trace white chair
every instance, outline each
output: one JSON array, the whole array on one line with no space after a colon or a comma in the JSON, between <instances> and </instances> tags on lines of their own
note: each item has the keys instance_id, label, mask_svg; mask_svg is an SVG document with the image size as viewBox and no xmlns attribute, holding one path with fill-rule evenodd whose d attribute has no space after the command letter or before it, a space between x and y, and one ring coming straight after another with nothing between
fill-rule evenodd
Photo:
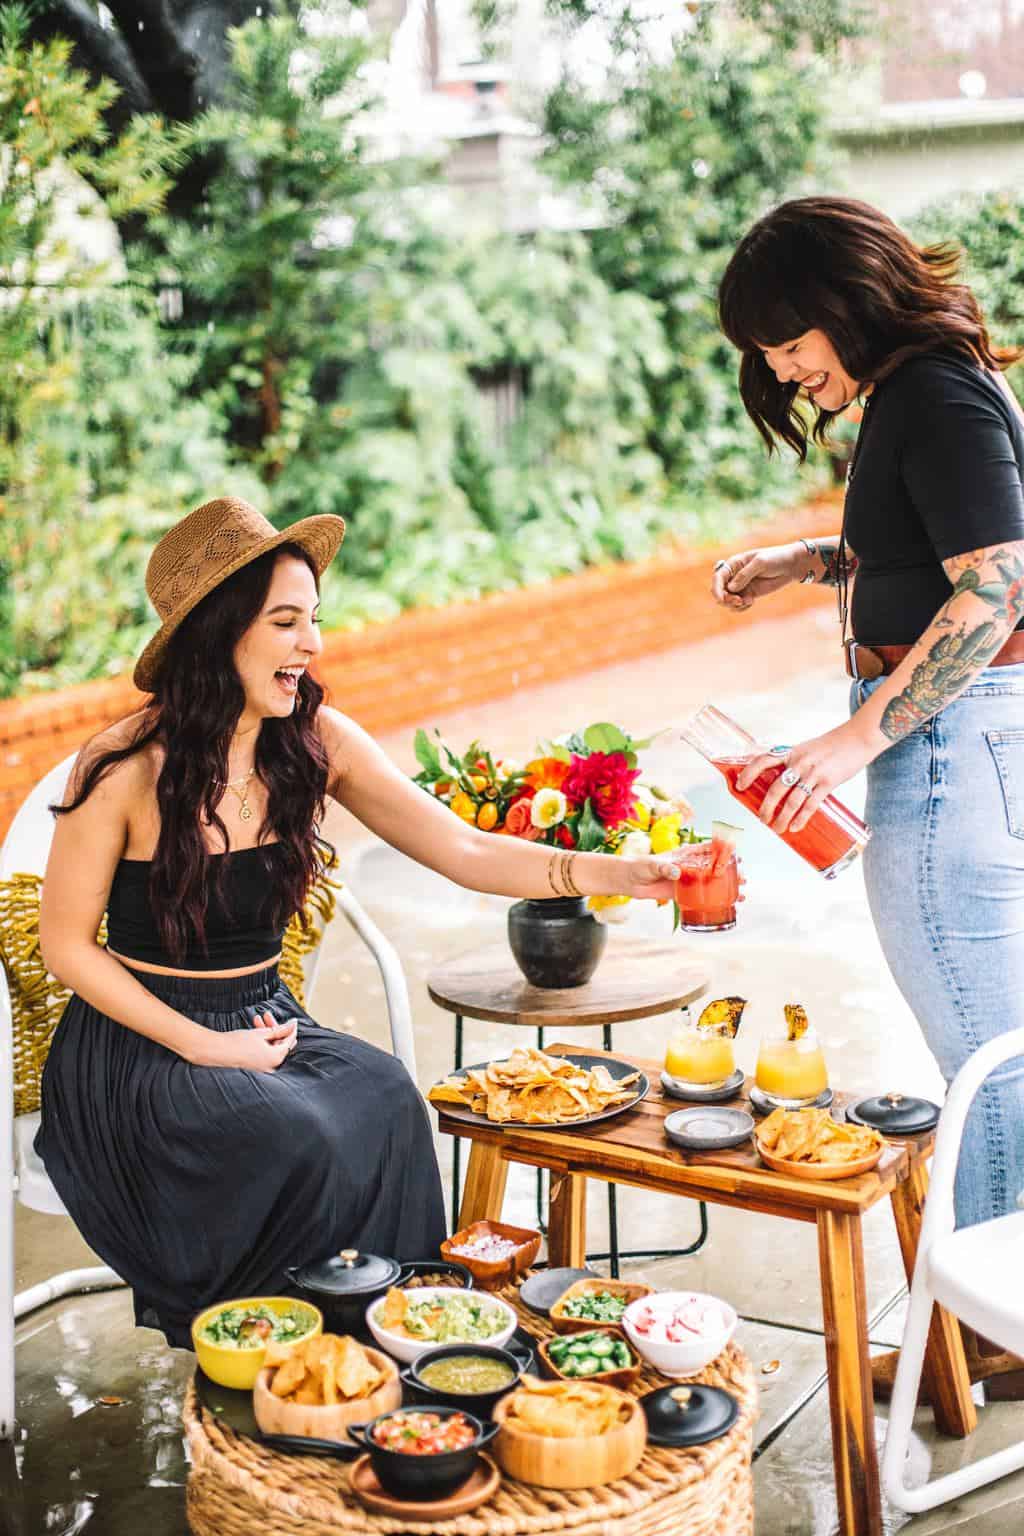
<instances>
[{"instance_id":1,"label":"white chair","mask_svg":"<svg viewBox=\"0 0 1024 1536\"><path fill-rule=\"evenodd\" d=\"M1014 1354L1024 1356L1024 1210L956 1230L952 1195L965 1122L973 1099L990 1073L1013 1057L1024 1056L1024 1028L984 1044L961 1068L951 1085L940 1120L912 1286L907 1323L894 1384L882 1465L883 1486L888 1499L901 1510L918 1514L1024 1467L1024 1441L918 1486L908 1487L905 1480L914 1414L933 1305L940 1304L981 1335Z\"/></svg>"},{"instance_id":2,"label":"white chair","mask_svg":"<svg viewBox=\"0 0 1024 1536\"><path fill-rule=\"evenodd\" d=\"M14 1290L14 1196L29 1208L49 1214L68 1215L32 1145L41 1120L39 1113L13 1115L14 1062L10 998L6 975L0 966L0 1441L12 1437L14 1422L14 1321L39 1307L66 1295L120 1286L125 1283L106 1265L61 1272L15 1295ZM72 754L48 773L32 791L16 815L0 848L0 882L17 873L44 874L55 821L47 806L61 799L76 754ZM374 957L383 981L393 1051L416 1081L416 1069L412 1020L407 986L397 952L367 915L346 885L337 894L336 906ZM309 1008L320 965L321 944L306 959L305 976L306 1004Z\"/></svg>"}]
</instances>

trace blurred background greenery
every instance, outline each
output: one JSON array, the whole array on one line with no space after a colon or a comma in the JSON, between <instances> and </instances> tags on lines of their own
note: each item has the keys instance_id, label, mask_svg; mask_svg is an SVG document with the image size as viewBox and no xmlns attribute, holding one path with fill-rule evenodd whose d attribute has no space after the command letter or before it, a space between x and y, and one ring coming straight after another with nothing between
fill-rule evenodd
<instances>
[{"instance_id":1,"label":"blurred background greenery","mask_svg":"<svg viewBox=\"0 0 1024 1536\"><path fill-rule=\"evenodd\" d=\"M767 458L738 404L735 359L715 328L716 281L742 231L775 200L817 188L840 188L879 202L923 239L959 238L997 337L1024 340L1024 179L1019 104L980 53L992 38L935 39L931 77L909 76L901 54L924 0L355 0L306 5L180 0L176 4L0 3L0 697L121 672L152 627L142 577L153 540L196 502L229 490L249 497L281 527L310 512L340 512L350 524L343 565L325 593L325 624L347 626L694 541L722 538L838 474L848 440L802 469Z\"/></svg>"}]
</instances>

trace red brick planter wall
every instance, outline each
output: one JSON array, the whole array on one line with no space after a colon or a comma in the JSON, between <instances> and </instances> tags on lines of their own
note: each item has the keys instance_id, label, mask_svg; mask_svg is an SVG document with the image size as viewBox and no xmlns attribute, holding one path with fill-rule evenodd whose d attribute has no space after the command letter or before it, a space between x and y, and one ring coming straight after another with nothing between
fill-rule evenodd
<instances>
[{"instance_id":1,"label":"red brick planter wall","mask_svg":"<svg viewBox=\"0 0 1024 1536\"><path fill-rule=\"evenodd\" d=\"M449 710L515 693L517 689L614 664L704 638L730 626L730 614L709 601L710 566L728 549L679 550L647 562L600 567L551 582L440 609L418 610L364 630L328 634L318 670L334 704L373 733L421 724ZM126 677L0 703L0 836L39 777L96 731L139 706L142 698ZM839 527L838 498L825 497L758 528L758 542L768 544ZM765 611L765 622L791 614L810 602L831 603L833 594L792 587L777 595Z\"/></svg>"}]
</instances>

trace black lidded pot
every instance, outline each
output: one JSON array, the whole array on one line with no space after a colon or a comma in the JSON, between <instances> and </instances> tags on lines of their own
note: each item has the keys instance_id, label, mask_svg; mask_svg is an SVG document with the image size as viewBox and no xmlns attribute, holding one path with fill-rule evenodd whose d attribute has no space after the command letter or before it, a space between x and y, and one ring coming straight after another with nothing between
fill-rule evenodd
<instances>
[{"instance_id":1,"label":"black lidded pot","mask_svg":"<svg viewBox=\"0 0 1024 1536\"><path fill-rule=\"evenodd\" d=\"M369 1451L372 1468L384 1490L398 1498L440 1500L453 1494L474 1472L479 1451L497 1434L499 1426L491 1421L484 1422L463 1410L439 1406L419 1409L401 1409L380 1415L367 1423L349 1425L348 1437ZM378 1444L372 1436L375 1426L393 1417L395 1413L429 1412L444 1418L461 1412L475 1432L473 1441L464 1449L433 1454L411 1454L392 1450Z\"/></svg>"},{"instance_id":2,"label":"black lidded pot","mask_svg":"<svg viewBox=\"0 0 1024 1536\"><path fill-rule=\"evenodd\" d=\"M607 942L607 930L585 907L584 898L521 899L508 912L508 936L513 957L528 982L539 988L558 989L584 985L594 973Z\"/></svg>"},{"instance_id":3,"label":"black lidded pot","mask_svg":"<svg viewBox=\"0 0 1024 1536\"><path fill-rule=\"evenodd\" d=\"M361 1252L355 1249L344 1249L329 1258L288 1269L285 1276L302 1296L315 1304L324 1314L326 1332L353 1334L366 1331L365 1313L368 1307L391 1288L409 1278L409 1272L397 1259Z\"/></svg>"}]
</instances>

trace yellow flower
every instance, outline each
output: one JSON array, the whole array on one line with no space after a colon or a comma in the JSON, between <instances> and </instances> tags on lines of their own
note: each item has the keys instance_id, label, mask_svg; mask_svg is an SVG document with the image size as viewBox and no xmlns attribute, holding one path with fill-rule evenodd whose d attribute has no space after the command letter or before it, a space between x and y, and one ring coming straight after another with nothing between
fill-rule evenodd
<instances>
[{"instance_id":1,"label":"yellow flower","mask_svg":"<svg viewBox=\"0 0 1024 1536\"><path fill-rule=\"evenodd\" d=\"M650 826L651 822L651 807L644 801L638 798L634 803L632 820L643 830L647 830Z\"/></svg>"},{"instance_id":2,"label":"yellow flower","mask_svg":"<svg viewBox=\"0 0 1024 1536\"><path fill-rule=\"evenodd\" d=\"M564 822L568 807L566 796L560 789L547 787L539 789L532 800L530 808L532 826L545 830Z\"/></svg>"},{"instance_id":3,"label":"yellow flower","mask_svg":"<svg viewBox=\"0 0 1024 1536\"><path fill-rule=\"evenodd\" d=\"M678 812L659 817L652 825L650 835L651 850L655 855L672 851L680 846L681 840L680 833L682 818Z\"/></svg>"},{"instance_id":4,"label":"yellow flower","mask_svg":"<svg viewBox=\"0 0 1024 1536\"><path fill-rule=\"evenodd\" d=\"M473 799L462 790L457 790L450 800L450 808L463 819L473 824L476 820L477 806Z\"/></svg>"},{"instance_id":5,"label":"yellow flower","mask_svg":"<svg viewBox=\"0 0 1024 1536\"><path fill-rule=\"evenodd\" d=\"M601 922L617 922L625 920L627 914L621 909L629 904L631 897L623 895L591 895L587 901L587 907Z\"/></svg>"}]
</instances>

